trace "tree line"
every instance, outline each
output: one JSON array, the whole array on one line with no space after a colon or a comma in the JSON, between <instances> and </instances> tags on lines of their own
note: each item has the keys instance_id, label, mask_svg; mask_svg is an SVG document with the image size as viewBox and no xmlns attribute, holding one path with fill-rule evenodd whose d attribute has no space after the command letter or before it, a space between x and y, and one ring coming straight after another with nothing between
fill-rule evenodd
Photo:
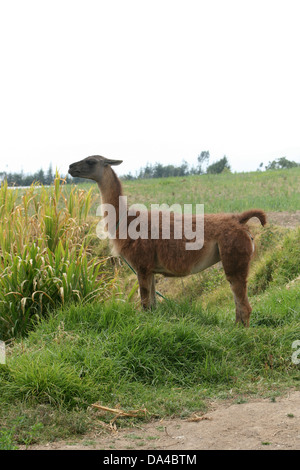
<instances>
[{"instance_id":1,"label":"tree line","mask_svg":"<svg viewBox=\"0 0 300 470\"><path fill-rule=\"evenodd\" d=\"M0 182L5 179L9 186L29 186L33 184L38 184L47 186L53 184L54 178L55 180L56 171L53 170L51 162L46 172L42 168L36 172L31 174L24 174L23 171L14 173L10 172L0 172ZM63 177L67 183L72 183L76 182L75 179L80 183L81 178L72 178L69 174Z\"/></svg>"},{"instance_id":2,"label":"tree line","mask_svg":"<svg viewBox=\"0 0 300 470\"><path fill-rule=\"evenodd\" d=\"M10 172L0 172L0 180L6 180L9 186L29 186L34 183L39 183L44 185L48 185L52 184L55 176L55 172L53 171L51 163L47 171L41 169L36 172L32 174L24 174L23 171L14 173Z\"/></svg>"},{"instance_id":3,"label":"tree line","mask_svg":"<svg viewBox=\"0 0 300 470\"><path fill-rule=\"evenodd\" d=\"M196 165L189 165L184 159L181 164L177 166L172 164L163 165L162 163L157 162L153 164L148 163L144 168L141 168L134 176L130 173L122 176L122 179L129 180L136 179L174 177L179 176L200 175L205 173L212 174L216 174L225 171L232 171L226 155L215 163L209 165L210 153L209 151L202 151L198 156Z\"/></svg>"},{"instance_id":4,"label":"tree line","mask_svg":"<svg viewBox=\"0 0 300 470\"><path fill-rule=\"evenodd\" d=\"M231 167L226 155L214 163L209 164L210 156L210 152L208 151L202 151L198 156L196 165L190 166L184 159L181 165L177 166L171 164L165 165L160 163L150 164L149 163L138 171L135 176L130 173L121 178L127 180L149 178L161 178L175 176L181 176L209 174L219 174L225 172L231 172ZM286 169L300 166L300 164L289 160L285 157L280 157L268 163L264 169L267 170ZM257 169L257 171L262 171L264 165L262 162Z\"/></svg>"},{"instance_id":5,"label":"tree line","mask_svg":"<svg viewBox=\"0 0 300 470\"><path fill-rule=\"evenodd\" d=\"M226 155L216 162L209 164L210 156L210 151L203 151L199 154L195 165L189 165L184 159L179 166L171 164L164 165L158 162L153 164L147 163L145 167L141 168L135 175L129 173L120 177L125 180L173 177L179 176L180 177L192 175L213 174L218 174L224 172L231 172L231 167ZM38 183L44 185L52 185L55 175L51 163L47 171L41 169L33 174L24 174L23 171L19 173L12 173L0 172L0 182L5 179L9 186L29 186L34 183ZM286 169L300 166L300 164L289 160L285 157L280 157L268 163L264 169L267 170ZM73 178L68 174L64 177L67 183L79 183L84 180L81 178ZM262 172L264 164L262 162L257 170Z\"/></svg>"}]
</instances>

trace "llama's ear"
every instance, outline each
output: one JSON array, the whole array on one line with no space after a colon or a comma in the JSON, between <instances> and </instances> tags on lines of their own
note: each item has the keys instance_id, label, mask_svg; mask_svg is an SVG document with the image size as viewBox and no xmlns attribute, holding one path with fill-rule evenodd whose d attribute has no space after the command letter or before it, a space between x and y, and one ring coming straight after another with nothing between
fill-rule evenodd
<instances>
[{"instance_id":1,"label":"llama's ear","mask_svg":"<svg viewBox=\"0 0 300 470\"><path fill-rule=\"evenodd\" d=\"M124 161L122 160L116 160L110 159L106 159L105 158L104 165L119 165Z\"/></svg>"}]
</instances>

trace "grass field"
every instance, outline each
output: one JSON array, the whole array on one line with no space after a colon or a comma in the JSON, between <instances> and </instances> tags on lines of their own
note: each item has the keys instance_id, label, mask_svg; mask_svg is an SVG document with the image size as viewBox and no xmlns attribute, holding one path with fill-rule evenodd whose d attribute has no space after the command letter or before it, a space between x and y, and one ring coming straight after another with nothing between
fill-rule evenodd
<instances>
[{"instance_id":1,"label":"grass field","mask_svg":"<svg viewBox=\"0 0 300 470\"><path fill-rule=\"evenodd\" d=\"M214 175L205 174L200 176L176 177L127 181L123 181L124 194L128 197L129 204L140 203L145 204L149 209L151 204L156 203L160 204L165 203L171 205L175 203L182 204L205 204L205 212L209 213L243 211L255 207L261 207L268 211L294 211L300 208L300 168L292 168L294 169L259 172L237 173L226 173ZM84 182L79 186L87 190L91 189L97 194L99 189L94 183ZM96 214L96 209L101 200L97 197L93 202L91 213Z\"/></svg>"},{"instance_id":2,"label":"grass field","mask_svg":"<svg viewBox=\"0 0 300 470\"><path fill-rule=\"evenodd\" d=\"M147 408L149 413L143 419L167 416L188 416L194 411L204 411L208 400L235 396L238 400L253 395L274 397L285 389L299 386L299 366L292 361L292 343L300 338L300 284L297 280L300 274L300 227L291 229L270 225L263 229L255 224L252 229L256 236L257 253L252 264L249 285L250 302L253 308L249 330L234 325L235 312L231 292L219 265L189 278L169 280L158 278L158 288L170 299L161 301L155 311L145 312L139 308L135 277L125 265L114 272L108 263L101 268L108 276L101 288L106 300L77 298L76 305L71 295L69 302L59 303L51 310L35 316L27 333L23 333L7 344L6 364L0 365L0 448L14 448L19 445L63 438L71 438L97 426L99 418L91 406L95 402L114 408L119 404L123 410ZM239 211L258 206L268 211L295 211L300 209L300 169L282 171L222 175L124 182L124 192L128 195L129 203L204 203L206 212ZM108 254L106 242L90 238L86 253L88 266L95 253L103 257ZM92 224L98 198L91 200L90 218L85 218L84 223ZM66 283L72 293L72 275L77 273L75 266ZM65 199L70 210L70 188L66 188ZM75 250L64 265L72 266ZM66 267L61 270L62 279L67 277ZM73 195L73 202L76 208L80 201ZM83 183L81 190L88 190L91 186ZM111 414L100 418L109 421Z\"/></svg>"},{"instance_id":3,"label":"grass field","mask_svg":"<svg viewBox=\"0 0 300 470\"><path fill-rule=\"evenodd\" d=\"M124 192L128 195L128 199L131 204L141 202L145 204L158 203L166 203L170 205L175 203L184 204L194 204L199 203L205 205L205 212L209 213L243 211L255 207L261 207L268 211L293 211L300 208L300 167L292 170L284 170L261 172L239 173L234 174L228 173L213 175L190 176L185 178L173 178L126 181L124 185Z\"/></svg>"}]
</instances>

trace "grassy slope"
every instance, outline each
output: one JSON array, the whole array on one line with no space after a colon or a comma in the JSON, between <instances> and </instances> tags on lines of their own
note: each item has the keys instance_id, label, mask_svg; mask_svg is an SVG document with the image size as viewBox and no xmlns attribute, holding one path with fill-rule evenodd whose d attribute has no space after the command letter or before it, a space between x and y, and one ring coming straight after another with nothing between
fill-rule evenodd
<instances>
[{"instance_id":1,"label":"grassy slope","mask_svg":"<svg viewBox=\"0 0 300 470\"><path fill-rule=\"evenodd\" d=\"M170 205L176 203L185 204L205 203L205 212L209 213L241 211L257 207L261 207L268 211L293 211L300 208L300 167L290 170L284 170L261 172L239 173L234 174L228 173L217 175L209 175L193 176L182 178L168 178L132 181L125 181L124 186L124 193L128 195L129 203L142 203L148 205L154 203L166 203Z\"/></svg>"},{"instance_id":2,"label":"grassy slope","mask_svg":"<svg viewBox=\"0 0 300 470\"><path fill-rule=\"evenodd\" d=\"M174 287L166 290L174 300L164 302L153 312L143 312L132 303L126 302L126 294L105 305L76 306L64 309L39 324L35 332L11 348L6 366L0 366L0 417L4 431L0 437L0 444L6 441L31 443L36 439L53 439L85 432L91 423L93 413L87 409L90 404L97 401L104 405L115 407L119 402L122 408L134 409L146 406L152 416L183 415L205 408L205 398L247 395L253 393L275 396L281 389L299 385L299 367L291 361L293 341L300 339L300 284L295 282L288 290L285 285L300 274L300 229L291 231L273 227L262 230L257 227L258 255L252 267L250 283L251 302L253 306L251 326L248 330L234 326L234 312L232 296L222 273L217 267L197 276L172 282ZM237 175L220 175L216 177L201 177L203 191L210 196L211 212L238 210L259 206L269 210L293 210L298 208L300 171ZM136 203L146 199L150 202L187 203L187 185L196 199L199 177L186 178L178 192L180 179L134 182L126 182L125 190ZM131 274L124 269L120 290L131 280ZM213 182L228 192L214 194ZM175 188L180 199L175 198Z\"/></svg>"}]
</instances>

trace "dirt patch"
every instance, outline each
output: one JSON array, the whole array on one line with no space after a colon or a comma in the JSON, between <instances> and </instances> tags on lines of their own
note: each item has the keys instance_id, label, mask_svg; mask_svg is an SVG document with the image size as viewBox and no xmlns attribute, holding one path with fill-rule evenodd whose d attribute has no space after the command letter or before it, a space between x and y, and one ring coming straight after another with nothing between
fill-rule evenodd
<instances>
[{"instance_id":1,"label":"dirt patch","mask_svg":"<svg viewBox=\"0 0 300 470\"><path fill-rule=\"evenodd\" d=\"M267 224L277 225L280 226L292 229L296 228L300 226L300 210L297 210L294 212L283 211L279 212L267 212ZM260 223L257 218L252 218L250 222L249 223L250 225L255 224L260 225Z\"/></svg>"},{"instance_id":2,"label":"dirt patch","mask_svg":"<svg viewBox=\"0 0 300 470\"><path fill-rule=\"evenodd\" d=\"M30 449L67 450L127 450L131 449L140 450L223 450L256 450L260 449L285 450L300 450L300 391L292 391L288 395L278 398L274 401L267 399L256 399L242 404L218 402L211 404L211 410L198 421L191 422L187 420L173 419L155 421L132 428L123 429L111 434L90 435L75 443L56 442L43 446L31 446Z\"/></svg>"},{"instance_id":3,"label":"dirt patch","mask_svg":"<svg viewBox=\"0 0 300 470\"><path fill-rule=\"evenodd\" d=\"M285 211L279 212L268 212L267 215L267 221L272 224L277 225L283 226L289 228L295 228L299 226L300 226L300 210L298 210L294 212L293 213Z\"/></svg>"}]
</instances>

